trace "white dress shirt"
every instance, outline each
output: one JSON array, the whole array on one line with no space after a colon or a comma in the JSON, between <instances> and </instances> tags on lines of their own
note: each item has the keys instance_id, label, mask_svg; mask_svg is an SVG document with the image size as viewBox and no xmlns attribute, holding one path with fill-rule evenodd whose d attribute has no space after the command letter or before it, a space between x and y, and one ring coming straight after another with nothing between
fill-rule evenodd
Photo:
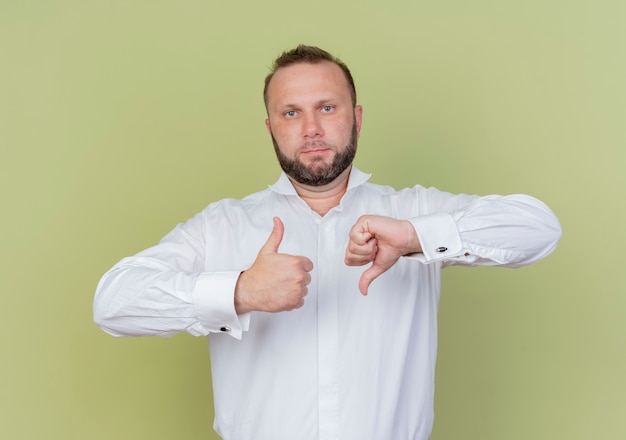
<instances>
[{"instance_id":1,"label":"white dress shirt","mask_svg":"<svg viewBox=\"0 0 626 440\"><path fill-rule=\"evenodd\" d=\"M105 331L116 336L151 335L169 336L179 332L209 336L215 404L215 429L225 440L427 440L432 430L435 364L437 345L437 312L441 283L441 268L447 265L493 265L516 267L537 261L552 252L562 233L557 218L542 202L525 195L483 197L451 194L419 186L399 191L367 182L369 176L353 167L343 201L321 218L301 199L285 174L267 189L240 200L226 199L212 204L184 224L180 224L157 245L119 262L100 280L94 304L94 319ZM286 229L278 252L309 257L314 265L304 307L288 312L235 314L234 289L240 272L250 267L271 232L273 216L281 217ZM392 268L371 283L367 298L359 294L358 281L365 267L348 267L343 263L350 228L363 213L411 220L421 241L424 253L401 258Z\"/></svg>"}]
</instances>

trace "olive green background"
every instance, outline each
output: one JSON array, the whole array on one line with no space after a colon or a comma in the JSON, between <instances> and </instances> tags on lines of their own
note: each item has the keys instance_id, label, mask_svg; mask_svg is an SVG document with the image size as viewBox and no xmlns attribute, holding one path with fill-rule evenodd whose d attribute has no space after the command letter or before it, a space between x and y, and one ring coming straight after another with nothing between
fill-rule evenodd
<instances>
[{"instance_id":1,"label":"olive green background","mask_svg":"<svg viewBox=\"0 0 626 440\"><path fill-rule=\"evenodd\" d=\"M534 194L549 204L561 219L564 235L557 252L536 265L518 270L447 268L440 308L440 352L437 370L435 440L626 439L626 286L623 265L624 248L626 112L626 3L618 0L443 1L351 0L228 2L190 0L168 1L0 1L0 290L1 296L0 439L214 439L209 358L204 337L114 339L92 324L91 305L98 278L116 261L153 244L175 226L218 198L245 196L274 182L279 172L263 122L262 81L273 57L301 42L323 46L348 63L356 79L364 119L357 166L374 174L372 181L402 187L418 183L455 192Z\"/></svg>"}]
</instances>

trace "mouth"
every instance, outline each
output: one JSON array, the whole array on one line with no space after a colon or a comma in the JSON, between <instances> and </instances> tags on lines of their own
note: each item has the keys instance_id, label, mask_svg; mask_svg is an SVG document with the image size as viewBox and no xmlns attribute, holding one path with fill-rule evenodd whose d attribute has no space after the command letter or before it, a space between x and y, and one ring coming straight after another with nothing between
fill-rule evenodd
<instances>
[{"instance_id":1,"label":"mouth","mask_svg":"<svg viewBox=\"0 0 626 440\"><path fill-rule=\"evenodd\" d=\"M315 162L324 161L328 160L327 156L331 155L331 150L327 148L314 148L312 149L306 150L302 152L300 158L308 163L310 161Z\"/></svg>"},{"instance_id":2,"label":"mouth","mask_svg":"<svg viewBox=\"0 0 626 440\"><path fill-rule=\"evenodd\" d=\"M307 155L323 154L331 150L330 146L323 142L309 142L301 146L301 153Z\"/></svg>"},{"instance_id":3,"label":"mouth","mask_svg":"<svg viewBox=\"0 0 626 440\"><path fill-rule=\"evenodd\" d=\"M315 149L311 149L303 151L302 154L311 155L318 154L322 154L326 152L331 151L327 148L313 148Z\"/></svg>"}]
</instances>

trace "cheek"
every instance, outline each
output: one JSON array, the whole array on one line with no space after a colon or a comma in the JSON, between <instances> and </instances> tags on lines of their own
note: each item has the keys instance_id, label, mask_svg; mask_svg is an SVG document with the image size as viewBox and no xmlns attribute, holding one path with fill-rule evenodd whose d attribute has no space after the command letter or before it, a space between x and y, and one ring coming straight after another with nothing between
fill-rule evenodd
<instances>
[{"instance_id":1,"label":"cheek","mask_svg":"<svg viewBox=\"0 0 626 440\"><path fill-rule=\"evenodd\" d=\"M337 137L342 139L345 143L349 142L352 132L352 120L348 121L341 121L337 122L334 128L336 133Z\"/></svg>"},{"instance_id":2,"label":"cheek","mask_svg":"<svg viewBox=\"0 0 626 440\"><path fill-rule=\"evenodd\" d=\"M351 131L350 130L351 124L350 124L346 121L342 121L337 124L337 126L339 131L343 133Z\"/></svg>"},{"instance_id":3,"label":"cheek","mask_svg":"<svg viewBox=\"0 0 626 440\"><path fill-rule=\"evenodd\" d=\"M288 139L293 136L294 131L295 132L294 128L295 124L290 124L290 125L282 123L276 123L271 125L271 130L273 135L277 140L282 139Z\"/></svg>"},{"instance_id":4,"label":"cheek","mask_svg":"<svg viewBox=\"0 0 626 440\"><path fill-rule=\"evenodd\" d=\"M271 132L274 139L283 153L289 155L291 150L298 145L298 139L293 130L288 127L283 126L272 126Z\"/></svg>"},{"instance_id":5,"label":"cheek","mask_svg":"<svg viewBox=\"0 0 626 440\"><path fill-rule=\"evenodd\" d=\"M288 136L287 135L287 131L284 127L280 126L276 127L272 127L272 133L277 140L283 139Z\"/></svg>"}]
</instances>

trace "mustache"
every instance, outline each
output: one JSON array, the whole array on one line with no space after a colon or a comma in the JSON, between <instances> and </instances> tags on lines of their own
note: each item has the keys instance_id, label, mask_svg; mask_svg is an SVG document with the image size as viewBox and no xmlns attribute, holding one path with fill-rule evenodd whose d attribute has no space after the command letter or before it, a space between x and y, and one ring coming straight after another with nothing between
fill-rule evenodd
<instances>
[{"instance_id":1,"label":"mustache","mask_svg":"<svg viewBox=\"0 0 626 440\"><path fill-rule=\"evenodd\" d=\"M328 143L321 140L309 140L311 141L307 141L300 146L298 150L307 150L318 147L331 148L331 144Z\"/></svg>"}]
</instances>

